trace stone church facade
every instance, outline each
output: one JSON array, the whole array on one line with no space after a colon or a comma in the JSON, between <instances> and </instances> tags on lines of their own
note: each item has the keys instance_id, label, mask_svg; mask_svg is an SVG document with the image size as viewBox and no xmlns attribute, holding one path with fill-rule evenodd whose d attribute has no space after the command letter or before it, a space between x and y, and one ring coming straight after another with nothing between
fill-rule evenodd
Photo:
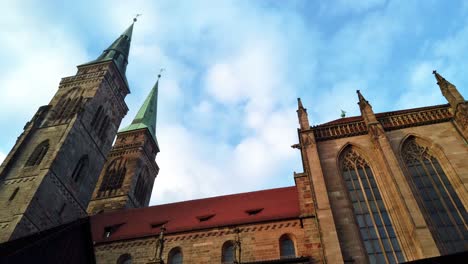
<instances>
[{"instance_id":1,"label":"stone church facade","mask_svg":"<svg viewBox=\"0 0 468 264\"><path fill-rule=\"evenodd\" d=\"M437 83L448 104L374 114L371 105L358 90L357 95L361 116L343 118L311 127L306 109L298 98L298 143L292 146L300 151L304 172L293 174L295 186L147 207L154 181L159 171L155 158L160 150L156 135L157 96L159 87L159 77L131 124L119 130L120 124L128 109L124 100L130 91L125 74L133 29L133 24L95 60L78 66L76 75L62 79L57 92L48 105L42 106L27 124L0 168L0 243L13 240L90 216L96 263L387 263L396 263L468 251L468 144L468 104L455 86L434 71Z\"/></svg>"}]
</instances>

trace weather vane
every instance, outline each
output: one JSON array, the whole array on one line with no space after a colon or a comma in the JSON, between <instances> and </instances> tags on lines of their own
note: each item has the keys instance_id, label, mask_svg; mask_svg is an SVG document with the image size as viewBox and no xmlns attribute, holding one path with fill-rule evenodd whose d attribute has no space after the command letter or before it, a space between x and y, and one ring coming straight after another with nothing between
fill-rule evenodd
<instances>
[{"instance_id":1,"label":"weather vane","mask_svg":"<svg viewBox=\"0 0 468 264\"><path fill-rule=\"evenodd\" d=\"M344 118L346 115L346 111L342 110L341 111L341 118Z\"/></svg>"},{"instance_id":2,"label":"weather vane","mask_svg":"<svg viewBox=\"0 0 468 264\"><path fill-rule=\"evenodd\" d=\"M142 15L143 14L136 14L134 18L133 19L134 22L136 22L138 17Z\"/></svg>"},{"instance_id":3,"label":"weather vane","mask_svg":"<svg viewBox=\"0 0 468 264\"><path fill-rule=\"evenodd\" d=\"M161 74L165 69L166 68L161 68L159 73L158 76L158 80L161 76Z\"/></svg>"}]
</instances>

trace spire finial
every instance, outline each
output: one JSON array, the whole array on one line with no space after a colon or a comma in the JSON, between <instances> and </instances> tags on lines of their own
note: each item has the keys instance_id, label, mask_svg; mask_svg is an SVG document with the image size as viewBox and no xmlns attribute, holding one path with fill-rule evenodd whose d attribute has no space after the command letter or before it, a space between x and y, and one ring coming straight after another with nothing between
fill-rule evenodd
<instances>
[{"instance_id":1,"label":"spire finial","mask_svg":"<svg viewBox=\"0 0 468 264\"><path fill-rule=\"evenodd\" d=\"M137 22L137 18L143 14L136 14L134 18L133 17L133 22Z\"/></svg>"},{"instance_id":2,"label":"spire finial","mask_svg":"<svg viewBox=\"0 0 468 264\"><path fill-rule=\"evenodd\" d=\"M361 90L356 90L357 94L358 94L359 102L364 102L369 103L367 101L363 96L360 91Z\"/></svg>"},{"instance_id":3,"label":"spire finial","mask_svg":"<svg viewBox=\"0 0 468 264\"><path fill-rule=\"evenodd\" d=\"M448 84L452 84L449 82L443 77L435 70L434 69L432 73L434 74L437 81L437 84L442 85L441 88L446 88L445 85Z\"/></svg>"},{"instance_id":4,"label":"spire finial","mask_svg":"<svg viewBox=\"0 0 468 264\"><path fill-rule=\"evenodd\" d=\"M160 78L163 71L165 71L165 68L161 68L158 75L157 76L158 80L157 78L158 82Z\"/></svg>"},{"instance_id":5,"label":"spire finial","mask_svg":"<svg viewBox=\"0 0 468 264\"><path fill-rule=\"evenodd\" d=\"M298 104L298 109L303 109L304 108L302 103L301 98L297 98Z\"/></svg>"}]
</instances>

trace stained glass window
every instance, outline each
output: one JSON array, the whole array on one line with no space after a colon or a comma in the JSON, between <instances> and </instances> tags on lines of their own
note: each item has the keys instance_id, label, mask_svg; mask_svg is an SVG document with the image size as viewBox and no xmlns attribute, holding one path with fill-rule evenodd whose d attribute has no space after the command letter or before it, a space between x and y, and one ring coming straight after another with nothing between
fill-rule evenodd
<instances>
[{"instance_id":1,"label":"stained glass window","mask_svg":"<svg viewBox=\"0 0 468 264\"><path fill-rule=\"evenodd\" d=\"M379 190L376 184L373 172L367 161L363 158L352 148L348 148L343 154L341 160L343 176L345 181L353 207L356 220L358 226L362 237L364 246L369 258L370 263L394 263L403 262L404 258Z\"/></svg>"},{"instance_id":2,"label":"stained glass window","mask_svg":"<svg viewBox=\"0 0 468 264\"><path fill-rule=\"evenodd\" d=\"M411 185L414 193L416 194L418 203L424 213L426 220L431 231L435 238L438 247L443 254L448 254L456 252L468 250L468 231L467 226L468 218L468 214L436 157L430 154L428 148L419 145L416 138L410 138L404 144L402 150L402 155L409 173Z\"/></svg>"}]
</instances>

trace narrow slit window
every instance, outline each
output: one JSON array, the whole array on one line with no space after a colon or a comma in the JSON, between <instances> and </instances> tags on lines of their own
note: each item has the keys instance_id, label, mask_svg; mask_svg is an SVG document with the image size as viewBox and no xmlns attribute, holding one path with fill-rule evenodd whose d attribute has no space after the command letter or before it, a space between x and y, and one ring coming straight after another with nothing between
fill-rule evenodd
<instances>
[{"instance_id":1,"label":"narrow slit window","mask_svg":"<svg viewBox=\"0 0 468 264\"><path fill-rule=\"evenodd\" d=\"M9 199L9 201L15 200L14 199L16 196L19 190L19 187L16 187L14 191L12 193Z\"/></svg>"}]
</instances>

